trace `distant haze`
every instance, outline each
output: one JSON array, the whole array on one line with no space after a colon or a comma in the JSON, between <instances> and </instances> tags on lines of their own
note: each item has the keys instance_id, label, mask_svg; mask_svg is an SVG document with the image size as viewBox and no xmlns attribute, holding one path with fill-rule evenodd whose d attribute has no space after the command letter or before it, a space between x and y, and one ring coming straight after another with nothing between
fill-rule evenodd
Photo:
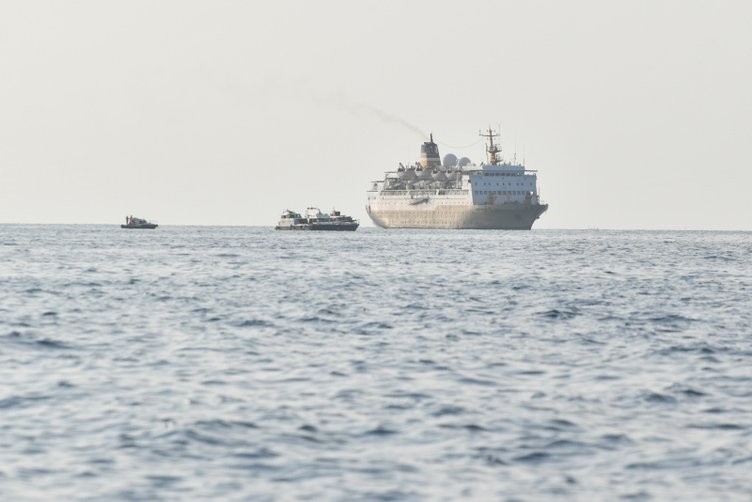
<instances>
[{"instance_id":1,"label":"distant haze","mask_svg":"<svg viewBox=\"0 0 752 502\"><path fill-rule=\"evenodd\" d=\"M197 1L10 1L0 3L0 223L119 223L129 214L156 220L161 224L273 225L284 208L302 210L308 205L340 209L370 224L364 209L368 184L399 164L417 160L421 141L432 132L442 152L484 160L478 129L501 126L504 156L525 159L528 168L538 170L542 198L551 204L534 228L752 229L752 208L748 193L752 184L752 4L740 1L528 2L480 1L455 2L297 1L259 2Z\"/></svg>"}]
</instances>

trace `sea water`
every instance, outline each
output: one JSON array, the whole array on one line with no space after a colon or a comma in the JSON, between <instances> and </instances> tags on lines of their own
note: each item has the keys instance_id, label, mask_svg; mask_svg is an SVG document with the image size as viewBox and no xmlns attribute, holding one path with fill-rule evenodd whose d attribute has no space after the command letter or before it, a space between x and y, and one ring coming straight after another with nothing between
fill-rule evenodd
<instances>
[{"instance_id":1,"label":"sea water","mask_svg":"<svg viewBox=\"0 0 752 502\"><path fill-rule=\"evenodd\" d=\"M360 229L356 232L276 232L270 228L161 226L155 230L122 230L116 226L4 225L0 227L0 500L458 500L618 499L749 500L752 495L752 233L684 231L453 231Z\"/></svg>"}]
</instances>

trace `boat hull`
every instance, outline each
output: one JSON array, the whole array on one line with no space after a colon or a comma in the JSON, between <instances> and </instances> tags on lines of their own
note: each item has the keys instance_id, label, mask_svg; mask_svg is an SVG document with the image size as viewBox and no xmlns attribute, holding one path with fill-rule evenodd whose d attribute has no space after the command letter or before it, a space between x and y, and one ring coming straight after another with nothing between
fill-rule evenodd
<instances>
[{"instance_id":1,"label":"boat hull","mask_svg":"<svg viewBox=\"0 0 752 502\"><path fill-rule=\"evenodd\" d=\"M530 230L533 224L548 208L548 204L517 204L461 206L457 205L438 205L431 207L426 204L397 209L383 209L370 206L366 208L370 217L375 224L383 228L419 228L442 229L493 229L516 230Z\"/></svg>"},{"instance_id":2,"label":"boat hull","mask_svg":"<svg viewBox=\"0 0 752 502\"><path fill-rule=\"evenodd\" d=\"M303 225L279 226L274 227L277 230L289 230L312 231L354 231L358 228L359 224L305 224Z\"/></svg>"},{"instance_id":3,"label":"boat hull","mask_svg":"<svg viewBox=\"0 0 752 502\"><path fill-rule=\"evenodd\" d=\"M157 228L158 224L154 224L148 223L149 224L129 225L121 224L121 229L153 229Z\"/></svg>"}]
</instances>

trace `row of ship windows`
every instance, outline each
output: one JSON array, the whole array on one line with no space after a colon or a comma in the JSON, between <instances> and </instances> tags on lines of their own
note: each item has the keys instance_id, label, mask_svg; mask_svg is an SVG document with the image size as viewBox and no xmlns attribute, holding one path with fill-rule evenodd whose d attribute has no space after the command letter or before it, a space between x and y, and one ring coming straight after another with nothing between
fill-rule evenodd
<instances>
[{"instance_id":1,"label":"row of ship windows","mask_svg":"<svg viewBox=\"0 0 752 502\"><path fill-rule=\"evenodd\" d=\"M520 182L514 183L497 183L483 182L482 185L485 186L525 186L525 184Z\"/></svg>"},{"instance_id":2,"label":"row of ship windows","mask_svg":"<svg viewBox=\"0 0 752 502\"><path fill-rule=\"evenodd\" d=\"M523 191L493 191L481 190L479 191L474 191L474 195L523 195L529 192Z\"/></svg>"},{"instance_id":3,"label":"row of ship windows","mask_svg":"<svg viewBox=\"0 0 752 502\"><path fill-rule=\"evenodd\" d=\"M465 199L459 199L455 201L446 201L437 199L433 199L431 202L436 205L445 205L460 206L465 205ZM404 202L400 200L394 201L386 200L382 200L380 204L386 205L390 205L405 206ZM417 205L419 206L423 204L422 203Z\"/></svg>"}]
</instances>

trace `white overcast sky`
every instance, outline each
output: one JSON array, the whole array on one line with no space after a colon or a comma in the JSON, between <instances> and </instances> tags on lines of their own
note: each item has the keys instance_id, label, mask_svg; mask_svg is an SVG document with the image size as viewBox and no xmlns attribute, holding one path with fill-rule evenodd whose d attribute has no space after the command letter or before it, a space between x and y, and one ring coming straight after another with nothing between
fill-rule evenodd
<instances>
[{"instance_id":1,"label":"white overcast sky","mask_svg":"<svg viewBox=\"0 0 752 502\"><path fill-rule=\"evenodd\" d=\"M273 225L284 208L302 210L309 205L340 209L368 222L364 208L369 182L401 163L416 161L424 134L432 132L441 150L483 161L483 144L478 142L478 129L501 124L503 153L525 158L528 168L538 170L542 197L551 205L535 228L752 229L752 2L742 1L339 1L105 1L1 0L0 5L0 223L118 223L129 213L167 224Z\"/></svg>"}]
</instances>

